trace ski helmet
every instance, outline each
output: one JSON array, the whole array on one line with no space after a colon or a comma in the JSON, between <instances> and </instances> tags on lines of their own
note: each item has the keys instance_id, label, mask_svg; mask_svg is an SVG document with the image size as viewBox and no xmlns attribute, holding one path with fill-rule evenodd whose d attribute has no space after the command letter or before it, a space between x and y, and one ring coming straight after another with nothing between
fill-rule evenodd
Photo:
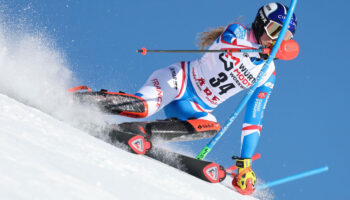
<instances>
[{"instance_id":1,"label":"ski helmet","mask_svg":"<svg viewBox=\"0 0 350 200\"><path fill-rule=\"evenodd\" d=\"M268 4L263 6L259 9L256 17L252 25L252 27L256 40L259 41L264 32L265 31L271 39L277 39L277 38L282 27L288 11L288 7L285 6L279 3L270 3ZM288 27L285 38L290 39L294 36L296 29L297 23L297 19L294 12L289 26Z\"/></svg>"}]
</instances>

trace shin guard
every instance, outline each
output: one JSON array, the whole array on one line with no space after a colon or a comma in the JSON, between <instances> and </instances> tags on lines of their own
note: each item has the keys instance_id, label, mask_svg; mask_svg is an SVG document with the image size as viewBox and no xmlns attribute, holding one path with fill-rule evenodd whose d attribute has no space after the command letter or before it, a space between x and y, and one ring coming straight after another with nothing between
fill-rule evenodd
<instances>
[{"instance_id":1,"label":"shin guard","mask_svg":"<svg viewBox=\"0 0 350 200\"><path fill-rule=\"evenodd\" d=\"M214 136L220 129L219 123L201 119L194 119L183 121L176 119L168 119L164 120L159 120L151 122L131 122L120 124L118 125L118 129L121 131L144 136L153 140L157 138L168 141L186 141L193 140L202 139Z\"/></svg>"},{"instance_id":2,"label":"shin guard","mask_svg":"<svg viewBox=\"0 0 350 200\"><path fill-rule=\"evenodd\" d=\"M69 89L68 92L75 92L74 95L77 99L83 103L88 103L96 105L104 111L111 114L115 114L135 118L145 118L148 114L148 106L146 101L142 98L134 95L128 94L121 92L118 93L114 92L109 92L106 90L102 90L98 92L92 92L88 87L84 86L81 86ZM87 89L89 92L76 92L77 90Z\"/></svg>"}]
</instances>

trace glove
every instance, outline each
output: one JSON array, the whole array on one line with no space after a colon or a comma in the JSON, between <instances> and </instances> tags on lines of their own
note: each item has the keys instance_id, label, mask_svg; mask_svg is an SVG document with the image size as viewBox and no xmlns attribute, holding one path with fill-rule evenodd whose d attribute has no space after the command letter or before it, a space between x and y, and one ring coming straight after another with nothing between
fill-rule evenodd
<instances>
[{"instance_id":1,"label":"glove","mask_svg":"<svg viewBox=\"0 0 350 200\"><path fill-rule=\"evenodd\" d=\"M255 190L256 175L255 174L251 168L251 159L237 159L235 165L237 166L238 170L238 174L232 174L233 178L232 184L236 189L238 192L244 195L248 195L252 194Z\"/></svg>"}]
</instances>

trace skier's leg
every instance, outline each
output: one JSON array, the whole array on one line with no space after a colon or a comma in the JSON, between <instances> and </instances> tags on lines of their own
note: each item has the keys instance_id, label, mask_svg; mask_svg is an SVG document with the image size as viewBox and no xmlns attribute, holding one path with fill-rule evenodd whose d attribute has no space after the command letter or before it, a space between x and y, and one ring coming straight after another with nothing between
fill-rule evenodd
<instances>
[{"instance_id":1,"label":"skier's leg","mask_svg":"<svg viewBox=\"0 0 350 200\"><path fill-rule=\"evenodd\" d=\"M85 103L90 103L96 105L106 112L134 118L142 118L147 117L153 114L175 99L186 89L187 79L185 64L184 62L171 65L168 67L157 70L151 75L141 89L134 95L121 92L109 92L105 90L102 90L98 92L78 92L74 94L78 99ZM78 91L74 88L71 88L71 92Z\"/></svg>"},{"instance_id":2,"label":"skier's leg","mask_svg":"<svg viewBox=\"0 0 350 200\"><path fill-rule=\"evenodd\" d=\"M174 119L159 120L148 122L129 122L115 125L109 135L113 142L120 131L121 132L140 135L152 140L157 139L161 139L169 141L184 141L200 139L206 138L210 137L214 135L219 131L220 127L218 123L211 121L203 119L190 119L185 121L176 119L172 118Z\"/></svg>"},{"instance_id":3,"label":"skier's leg","mask_svg":"<svg viewBox=\"0 0 350 200\"><path fill-rule=\"evenodd\" d=\"M210 114L210 108L195 101L195 94L187 86L187 73L185 63L178 63L162 69L158 70L152 74L144 85L139 91L137 95L141 97L147 102L148 108L148 116L156 112L165 106L164 110L169 119L150 122L132 122L116 125L110 133L110 137L112 138L119 132L124 132L141 135L147 138L161 138L167 140L180 141L199 139L210 137L216 134L220 130L220 125L216 122L216 118Z\"/></svg>"},{"instance_id":4,"label":"skier's leg","mask_svg":"<svg viewBox=\"0 0 350 200\"><path fill-rule=\"evenodd\" d=\"M160 69L154 72L136 94L138 96L142 98L147 102L148 108L148 116L149 116L155 113L171 102L175 100L186 89L187 79L185 64L184 62L180 62L182 63L177 63L165 68Z\"/></svg>"},{"instance_id":5,"label":"skier's leg","mask_svg":"<svg viewBox=\"0 0 350 200\"><path fill-rule=\"evenodd\" d=\"M182 141L200 139L207 138L212 136L216 134L220 129L220 125L216 122L216 118L211 114L201 109L197 109L201 107L195 104L194 106L195 102L187 100L176 100L167 105L164 109L168 119L164 120L160 120L149 122L132 122L120 124L114 127L114 131L119 131L142 135L142 136L155 138L161 138L165 140L178 141ZM112 130L112 135L115 134Z\"/></svg>"}]
</instances>

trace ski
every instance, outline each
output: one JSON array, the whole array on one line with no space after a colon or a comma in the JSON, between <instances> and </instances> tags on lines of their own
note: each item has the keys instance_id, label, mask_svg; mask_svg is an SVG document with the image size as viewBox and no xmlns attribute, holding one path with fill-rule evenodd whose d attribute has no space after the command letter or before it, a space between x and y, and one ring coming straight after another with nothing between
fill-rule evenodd
<instances>
[{"instance_id":1,"label":"ski","mask_svg":"<svg viewBox=\"0 0 350 200\"><path fill-rule=\"evenodd\" d=\"M145 155L159 161L168 165L176 168L200 179L210 183L218 183L223 181L226 177L226 172L224 168L220 165L216 163L208 161L201 160L174 152L157 147L155 147ZM170 160L167 158L173 158Z\"/></svg>"},{"instance_id":2,"label":"ski","mask_svg":"<svg viewBox=\"0 0 350 200\"><path fill-rule=\"evenodd\" d=\"M226 170L220 165L216 163L208 161L200 160L184 155L157 147L153 146L147 137L140 135L134 135L129 133L123 132L113 132L113 135L110 135L112 143L118 142L123 144L127 146L127 150L132 153L144 155L151 158L173 167L207 182L213 183L217 183L221 182L225 179L226 175Z\"/></svg>"}]
</instances>

